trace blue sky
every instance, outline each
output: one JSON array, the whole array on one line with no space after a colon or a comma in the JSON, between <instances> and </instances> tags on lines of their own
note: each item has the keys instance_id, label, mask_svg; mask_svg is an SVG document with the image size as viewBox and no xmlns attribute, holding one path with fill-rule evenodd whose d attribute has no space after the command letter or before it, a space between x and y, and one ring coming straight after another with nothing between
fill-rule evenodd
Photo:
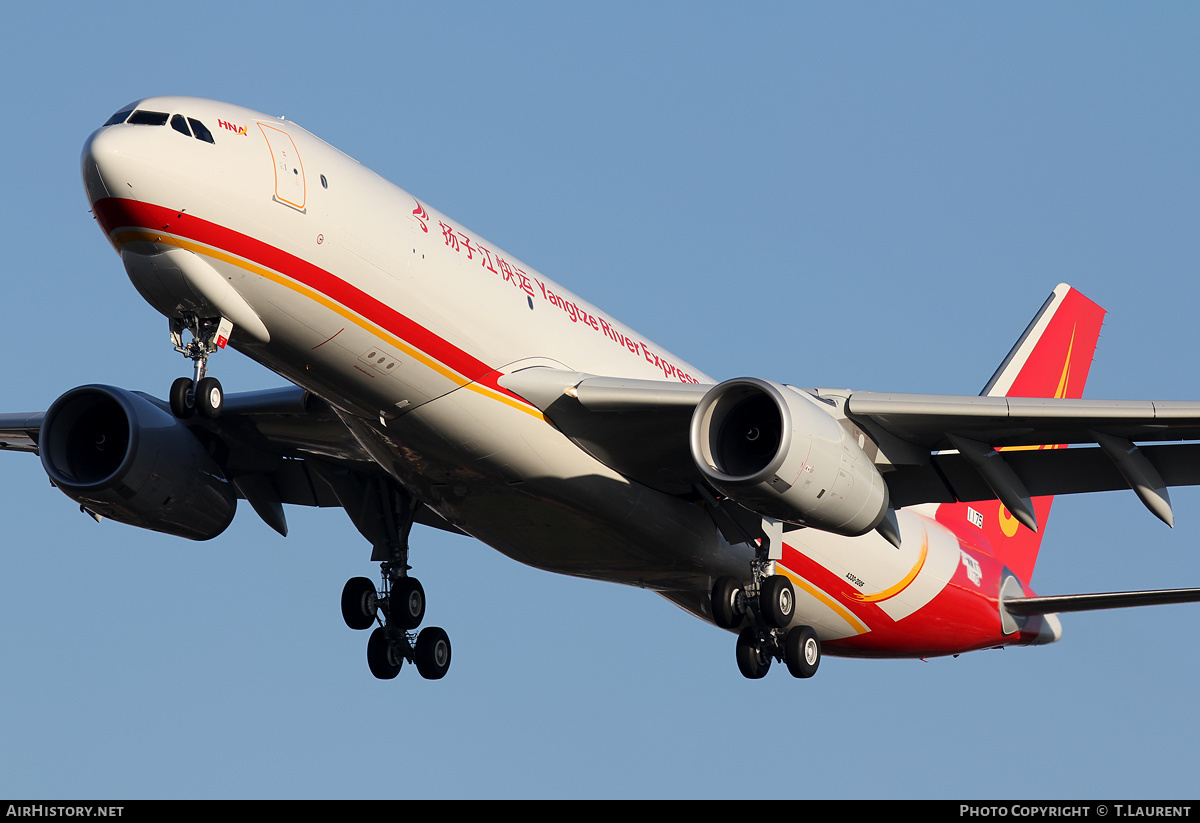
<instances>
[{"instance_id":1,"label":"blue sky","mask_svg":"<svg viewBox=\"0 0 1200 823\"><path fill-rule=\"evenodd\" d=\"M511 4L211 4L24 5L7 11L0 46L8 123L2 143L5 298L0 303L4 411L43 409L72 386L98 381L163 394L187 365L168 345L166 323L139 299L87 211L77 168L85 137L124 103L151 94L205 95L289 117L710 374L889 391L977 393L1056 282L1069 281L1109 310L1086 394L1099 398L1197 399L1196 323L1200 202L1199 10L1186 4L762 4ZM347 577L372 573L367 546L340 511L289 510L291 537L279 538L246 508L224 536L201 545L89 519L49 484L34 457L10 454L0 472L0 797L1195 797L1200 725L1196 699L1198 605L1065 616L1061 644L920 661L825 660L816 679L799 683L777 669L761 682L744 681L734 663L732 638L647 592L535 572L469 540L418 529L412 556L430 599L429 621L450 631L455 660L445 681L376 681L365 668L365 636L342 625L337 600ZM1128 493L1057 500L1033 583L1041 594L1200 585L1200 491L1173 489L1177 528L1167 530ZM212 364L229 392L279 385L280 379L231 352Z\"/></svg>"}]
</instances>

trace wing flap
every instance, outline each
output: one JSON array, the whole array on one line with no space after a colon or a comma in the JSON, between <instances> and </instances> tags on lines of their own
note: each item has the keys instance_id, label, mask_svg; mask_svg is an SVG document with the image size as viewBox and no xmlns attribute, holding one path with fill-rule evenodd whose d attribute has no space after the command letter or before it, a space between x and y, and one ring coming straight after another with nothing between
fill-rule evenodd
<instances>
[{"instance_id":1,"label":"wing flap","mask_svg":"<svg viewBox=\"0 0 1200 823\"><path fill-rule=\"evenodd\" d=\"M1057 448L1004 452L1004 460L1022 481L1031 497L1130 489L1130 485L1117 467L1101 448ZM942 453L931 456L929 464L917 466L900 466L885 475L893 505L899 507L924 503L970 502L995 499L995 494L976 469L959 453ZM1165 486L1200 485L1200 444L1146 446L1139 449L1157 469Z\"/></svg>"}]
</instances>

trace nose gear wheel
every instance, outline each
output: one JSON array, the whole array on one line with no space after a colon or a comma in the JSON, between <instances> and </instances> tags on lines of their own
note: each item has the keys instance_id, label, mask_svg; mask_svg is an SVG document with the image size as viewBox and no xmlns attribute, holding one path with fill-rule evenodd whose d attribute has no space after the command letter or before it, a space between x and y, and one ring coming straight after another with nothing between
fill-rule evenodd
<instances>
[{"instance_id":1,"label":"nose gear wheel","mask_svg":"<svg viewBox=\"0 0 1200 823\"><path fill-rule=\"evenodd\" d=\"M170 319L170 336L175 349L193 362L193 378L180 377L173 382L169 395L170 408L176 417L186 419L198 411L204 417L215 420L222 412L224 395L222 386L216 378L207 376L207 364L209 355L225 344L224 340L232 329L232 325L222 318L199 318L189 312L182 317ZM192 337L187 344L183 343L183 331L188 331Z\"/></svg>"}]
</instances>

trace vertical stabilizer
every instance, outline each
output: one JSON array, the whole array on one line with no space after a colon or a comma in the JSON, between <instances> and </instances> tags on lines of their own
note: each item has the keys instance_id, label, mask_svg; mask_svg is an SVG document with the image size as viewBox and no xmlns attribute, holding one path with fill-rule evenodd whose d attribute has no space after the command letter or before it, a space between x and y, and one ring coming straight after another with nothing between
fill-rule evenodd
<instances>
[{"instance_id":1,"label":"vertical stabilizer","mask_svg":"<svg viewBox=\"0 0 1200 823\"><path fill-rule=\"evenodd\" d=\"M982 396L1081 398L1105 314L1102 308L1066 284L1059 283L982 392ZM969 520L977 523L982 515L982 529L998 559L1027 584L1030 580L1053 499L1049 496L1032 499L1034 518L1038 527L1036 533L1024 526L998 501L946 504L939 507L938 519L947 522ZM1061 448L1056 445L1036 448ZM972 517L968 507L977 515Z\"/></svg>"}]
</instances>

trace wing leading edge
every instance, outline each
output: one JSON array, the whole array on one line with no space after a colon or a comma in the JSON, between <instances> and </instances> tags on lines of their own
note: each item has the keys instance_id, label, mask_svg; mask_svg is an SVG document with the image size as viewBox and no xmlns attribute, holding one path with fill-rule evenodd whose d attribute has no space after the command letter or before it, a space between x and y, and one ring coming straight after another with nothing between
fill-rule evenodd
<instances>
[{"instance_id":1,"label":"wing leading edge","mask_svg":"<svg viewBox=\"0 0 1200 823\"><path fill-rule=\"evenodd\" d=\"M1200 443L1182 442L1200 440L1200 402L1101 400L1079 398L1103 311L1066 284L1059 284L981 396L899 394L835 389L795 389L819 400L844 427L865 434L865 445L887 482L892 507L999 499L1016 512L1027 497L1133 489L1154 514L1171 524L1168 486L1200 484ZM500 384L535 404L568 438L610 467L635 481L672 494L691 494L704 483L689 446L689 427L693 410L714 386L616 378L536 367L505 375ZM1022 367L1038 345L1052 345L1066 354L1059 371L1039 374L1043 385L1029 385L1031 371Z\"/></svg>"},{"instance_id":2,"label":"wing leading edge","mask_svg":"<svg viewBox=\"0 0 1200 823\"><path fill-rule=\"evenodd\" d=\"M1004 450L1002 459L1033 496L1200 484L1200 443L1137 446L1133 443L1200 440L1200 402L1122 401L885 394L816 389L807 391L848 424L858 425L876 445L876 462L884 472L894 508L919 504L998 499L987 480L958 448L965 441ZM676 494L686 493L702 480L688 449L688 425L695 406L711 386L675 386L664 382L623 380L534 367L505 377L501 384L537 405L564 434L598 459L633 480ZM1063 445L1091 444L1092 448L1056 448Z\"/></svg>"}]
</instances>

